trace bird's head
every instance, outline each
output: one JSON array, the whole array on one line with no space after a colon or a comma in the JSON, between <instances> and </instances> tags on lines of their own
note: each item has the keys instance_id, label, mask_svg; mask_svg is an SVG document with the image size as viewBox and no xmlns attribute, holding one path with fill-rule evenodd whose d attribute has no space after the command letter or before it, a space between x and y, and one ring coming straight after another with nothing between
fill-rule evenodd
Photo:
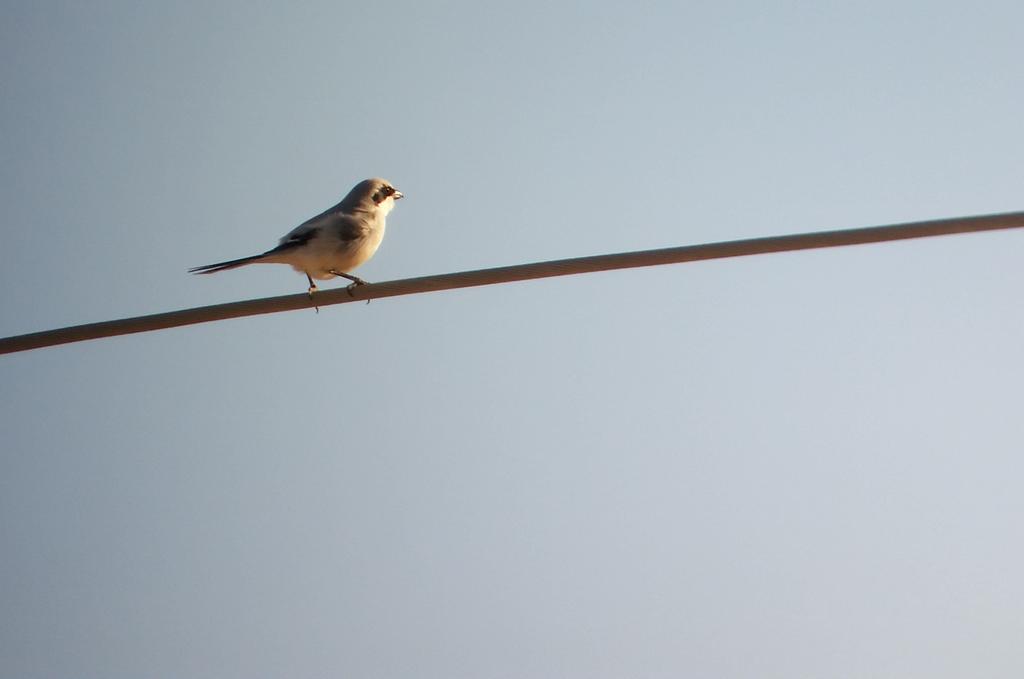
<instances>
[{"instance_id":1,"label":"bird's head","mask_svg":"<svg viewBox=\"0 0 1024 679\"><path fill-rule=\"evenodd\" d=\"M402 198L403 194L399 191L387 180L380 178L370 178L362 181L353 188L343 201L343 205L352 210L375 212L385 216L393 209L395 201Z\"/></svg>"}]
</instances>

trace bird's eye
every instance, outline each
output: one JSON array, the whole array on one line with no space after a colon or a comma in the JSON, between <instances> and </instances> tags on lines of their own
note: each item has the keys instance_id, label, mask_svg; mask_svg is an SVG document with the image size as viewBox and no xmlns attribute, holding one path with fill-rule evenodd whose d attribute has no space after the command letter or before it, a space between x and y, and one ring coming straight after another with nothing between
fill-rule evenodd
<instances>
[{"instance_id":1,"label":"bird's eye","mask_svg":"<svg viewBox=\"0 0 1024 679\"><path fill-rule=\"evenodd\" d=\"M393 187L389 185L381 185L372 197L373 201L377 204L381 203L389 197L397 193L397 190Z\"/></svg>"}]
</instances>

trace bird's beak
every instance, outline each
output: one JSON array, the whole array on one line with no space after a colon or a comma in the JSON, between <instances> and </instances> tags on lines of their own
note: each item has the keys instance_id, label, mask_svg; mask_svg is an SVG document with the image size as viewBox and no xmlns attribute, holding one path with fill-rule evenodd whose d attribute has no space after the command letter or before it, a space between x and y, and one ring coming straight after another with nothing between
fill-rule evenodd
<instances>
[{"instance_id":1,"label":"bird's beak","mask_svg":"<svg viewBox=\"0 0 1024 679\"><path fill-rule=\"evenodd\" d=\"M404 194L401 192L396 190L392 195L392 199L397 200L403 198Z\"/></svg>"}]
</instances>

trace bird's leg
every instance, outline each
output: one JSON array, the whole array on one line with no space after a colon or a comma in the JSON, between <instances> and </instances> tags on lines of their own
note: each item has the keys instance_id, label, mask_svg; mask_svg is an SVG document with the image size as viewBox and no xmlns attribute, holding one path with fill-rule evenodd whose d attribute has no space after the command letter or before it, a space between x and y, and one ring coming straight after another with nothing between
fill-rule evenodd
<instances>
[{"instance_id":1,"label":"bird's leg","mask_svg":"<svg viewBox=\"0 0 1024 679\"><path fill-rule=\"evenodd\" d=\"M351 296L355 287L362 285L367 285L366 281L356 276L346 273L337 271L332 269L327 272L336 276L345 278L353 282L345 288Z\"/></svg>"},{"instance_id":2,"label":"bird's leg","mask_svg":"<svg viewBox=\"0 0 1024 679\"><path fill-rule=\"evenodd\" d=\"M313 294L317 289L317 287L310 275L307 272L307 279L309 283L309 287L307 293L311 300L313 298ZM314 306L315 311L318 315L319 311L318 306Z\"/></svg>"},{"instance_id":3,"label":"bird's leg","mask_svg":"<svg viewBox=\"0 0 1024 679\"><path fill-rule=\"evenodd\" d=\"M336 276L345 278L351 281L355 285L365 285L368 283L366 281L356 276L346 273L337 271L332 269L327 272Z\"/></svg>"}]
</instances>

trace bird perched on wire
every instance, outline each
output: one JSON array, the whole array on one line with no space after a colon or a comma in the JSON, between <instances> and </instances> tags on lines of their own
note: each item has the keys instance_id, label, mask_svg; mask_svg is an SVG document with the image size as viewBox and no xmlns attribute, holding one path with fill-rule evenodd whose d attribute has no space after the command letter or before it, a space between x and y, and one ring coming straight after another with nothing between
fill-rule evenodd
<instances>
[{"instance_id":1,"label":"bird perched on wire","mask_svg":"<svg viewBox=\"0 0 1024 679\"><path fill-rule=\"evenodd\" d=\"M381 243L385 232L385 219L403 194L387 181L380 178L362 180L336 205L300 225L281 238L279 245L261 254L192 268L190 273L207 274L257 263L281 263L291 265L293 269L306 274L309 284L308 292L311 297L317 289L314 279L323 280L340 277L350 280L349 290L366 282L349 273L371 258Z\"/></svg>"}]
</instances>

